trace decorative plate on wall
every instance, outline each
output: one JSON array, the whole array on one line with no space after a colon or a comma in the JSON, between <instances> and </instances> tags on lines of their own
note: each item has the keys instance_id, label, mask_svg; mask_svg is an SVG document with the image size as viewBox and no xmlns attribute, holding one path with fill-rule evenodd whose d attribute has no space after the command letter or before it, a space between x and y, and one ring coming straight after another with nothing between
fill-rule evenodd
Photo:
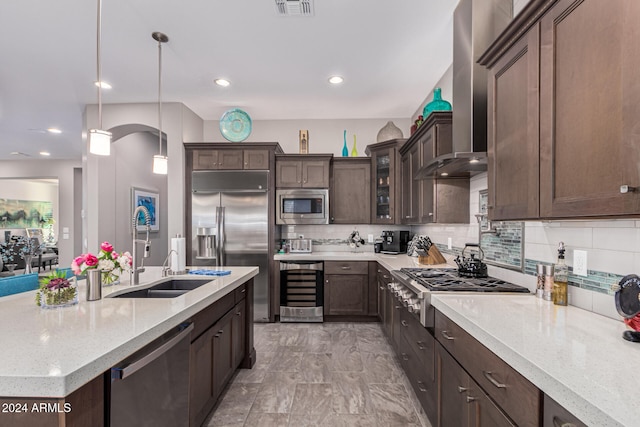
<instances>
[{"instance_id":1,"label":"decorative plate on wall","mask_svg":"<svg viewBox=\"0 0 640 427\"><path fill-rule=\"evenodd\" d=\"M220 130L223 137L229 141L234 142L241 142L248 138L251 132L252 126L252 122L250 117L245 111L238 109L232 109L225 112L220 119Z\"/></svg>"}]
</instances>

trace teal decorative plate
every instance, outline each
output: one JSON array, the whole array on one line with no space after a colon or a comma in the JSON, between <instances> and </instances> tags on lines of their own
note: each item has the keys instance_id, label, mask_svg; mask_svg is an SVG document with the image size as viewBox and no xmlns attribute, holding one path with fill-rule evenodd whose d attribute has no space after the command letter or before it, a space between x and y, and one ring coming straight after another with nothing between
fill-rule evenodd
<instances>
[{"instance_id":1,"label":"teal decorative plate","mask_svg":"<svg viewBox=\"0 0 640 427\"><path fill-rule=\"evenodd\" d=\"M239 109L232 109L225 112L220 119L220 131L224 138L232 142L240 142L245 140L250 135L252 127L252 123L251 119L247 113Z\"/></svg>"}]
</instances>

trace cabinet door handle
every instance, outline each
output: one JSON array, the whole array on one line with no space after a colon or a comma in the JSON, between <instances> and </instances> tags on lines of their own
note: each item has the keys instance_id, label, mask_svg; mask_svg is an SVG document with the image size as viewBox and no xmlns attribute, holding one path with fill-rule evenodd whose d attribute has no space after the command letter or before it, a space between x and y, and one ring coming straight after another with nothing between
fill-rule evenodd
<instances>
[{"instance_id":1,"label":"cabinet door handle","mask_svg":"<svg viewBox=\"0 0 640 427\"><path fill-rule=\"evenodd\" d=\"M456 338L449 335L448 336L448 332L443 330L442 332L441 330L441 334L445 339L450 340L456 340L454 339Z\"/></svg>"},{"instance_id":2,"label":"cabinet door handle","mask_svg":"<svg viewBox=\"0 0 640 427\"><path fill-rule=\"evenodd\" d=\"M220 330L219 329L218 334L222 335L220 334L223 334L224 330Z\"/></svg>"},{"instance_id":3,"label":"cabinet door handle","mask_svg":"<svg viewBox=\"0 0 640 427\"><path fill-rule=\"evenodd\" d=\"M405 353L401 353L402 358L404 361L408 361L409 359L408 355Z\"/></svg>"},{"instance_id":4,"label":"cabinet door handle","mask_svg":"<svg viewBox=\"0 0 640 427\"><path fill-rule=\"evenodd\" d=\"M215 334L214 336L215 338L219 338L221 336L219 334Z\"/></svg>"},{"instance_id":5,"label":"cabinet door handle","mask_svg":"<svg viewBox=\"0 0 640 427\"><path fill-rule=\"evenodd\" d=\"M400 305L396 305L395 308L395 309L399 309L402 307Z\"/></svg>"},{"instance_id":6,"label":"cabinet door handle","mask_svg":"<svg viewBox=\"0 0 640 427\"><path fill-rule=\"evenodd\" d=\"M433 216L433 214L434 213L430 212L429 211L428 216Z\"/></svg>"},{"instance_id":7,"label":"cabinet door handle","mask_svg":"<svg viewBox=\"0 0 640 427\"><path fill-rule=\"evenodd\" d=\"M347 266L341 266L341 269L344 270L351 270L351 267Z\"/></svg>"},{"instance_id":8,"label":"cabinet door handle","mask_svg":"<svg viewBox=\"0 0 640 427\"><path fill-rule=\"evenodd\" d=\"M239 311L235 313L237 314L235 315L239 316L243 313L240 311Z\"/></svg>"},{"instance_id":9,"label":"cabinet door handle","mask_svg":"<svg viewBox=\"0 0 640 427\"><path fill-rule=\"evenodd\" d=\"M471 396L467 396L466 398L466 402L469 403L470 403L476 400L476 398Z\"/></svg>"},{"instance_id":10,"label":"cabinet door handle","mask_svg":"<svg viewBox=\"0 0 640 427\"><path fill-rule=\"evenodd\" d=\"M383 286L379 286L380 291L381 290L384 290L385 288Z\"/></svg>"},{"instance_id":11,"label":"cabinet door handle","mask_svg":"<svg viewBox=\"0 0 640 427\"><path fill-rule=\"evenodd\" d=\"M402 326L407 327L409 326L407 322L405 320L401 320L401 322Z\"/></svg>"},{"instance_id":12,"label":"cabinet door handle","mask_svg":"<svg viewBox=\"0 0 640 427\"><path fill-rule=\"evenodd\" d=\"M619 191L623 194L631 192L635 192L637 189L637 187L633 187L628 185L621 185Z\"/></svg>"},{"instance_id":13,"label":"cabinet door handle","mask_svg":"<svg viewBox=\"0 0 640 427\"><path fill-rule=\"evenodd\" d=\"M419 391L422 392L426 392L429 390L423 385L425 384L421 381L417 381Z\"/></svg>"},{"instance_id":14,"label":"cabinet door handle","mask_svg":"<svg viewBox=\"0 0 640 427\"><path fill-rule=\"evenodd\" d=\"M426 345L421 341L417 341L417 344L420 350L424 350L426 349Z\"/></svg>"},{"instance_id":15,"label":"cabinet door handle","mask_svg":"<svg viewBox=\"0 0 640 427\"><path fill-rule=\"evenodd\" d=\"M328 284L329 283L329 279L326 279L325 282L326 283Z\"/></svg>"},{"instance_id":16,"label":"cabinet door handle","mask_svg":"<svg viewBox=\"0 0 640 427\"><path fill-rule=\"evenodd\" d=\"M493 373L490 371L483 371L483 373L484 377L492 383L495 387L500 388L504 388L508 387L504 384L502 383L500 383L494 378L493 377Z\"/></svg>"},{"instance_id":17,"label":"cabinet door handle","mask_svg":"<svg viewBox=\"0 0 640 427\"><path fill-rule=\"evenodd\" d=\"M459 393L463 393L467 391L469 389L461 386L458 386L458 391Z\"/></svg>"},{"instance_id":18,"label":"cabinet door handle","mask_svg":"<svg viewBox=\"0 0 640 427\"><path fill-rule=\"evenodd\" d=\"M241 293L245 293L246 292L246 288L245 288L241 290Z\"/></svg>"},{"instance_id":19,"label":"cabinet door handle","mask_svg":"<svg viewBox=\"0 0 640 427\"><path fill-rule=\"evenodd\" d=\"M389 276L387 275L383 275L384 280L385 279L389 279Z\"/></svg>"},{"instance_id":20,"label":"cabinet door handle","mask_svg":"<svg viewBox=\"0 0 640 427\"><path fill-rule=\"evenodd\" d=\"M383 272L379 269L378 268L377 273L381 273Z\"/></svg>"},{"instance_id":21,"label":"cabinet door handle","mask_svg":"<svg viewBox=\"0 0 640 427\"><path fill-rule=\"evenodd\" d=\"M557 416L554 416L553 419L553 426L556 427L577 427L577 425L573 423L569 422L563 420Z\"/></svg>"}]
</instances>

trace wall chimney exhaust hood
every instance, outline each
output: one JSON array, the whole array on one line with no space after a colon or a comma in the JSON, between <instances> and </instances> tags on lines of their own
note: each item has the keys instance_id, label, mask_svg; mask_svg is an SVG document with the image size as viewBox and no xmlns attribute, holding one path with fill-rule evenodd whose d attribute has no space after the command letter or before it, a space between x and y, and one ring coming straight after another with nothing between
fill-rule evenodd
<instances>
[{"instance_id":1,"label":"wall chimney exhaust hood","mask_svg":"<svg viewBox=\"0 0 640 427\"><path fill-rule=\"evenodd\" d=\"M486 152L487 148L487 69L477 63L478 59L510 22L512 18L512 0L460 0L453 17L453 88L452 111L452 152L437 157L420 169L416 175L417 179L444 177L467 177L487 170Z\"/></svg>"}]
</instances>

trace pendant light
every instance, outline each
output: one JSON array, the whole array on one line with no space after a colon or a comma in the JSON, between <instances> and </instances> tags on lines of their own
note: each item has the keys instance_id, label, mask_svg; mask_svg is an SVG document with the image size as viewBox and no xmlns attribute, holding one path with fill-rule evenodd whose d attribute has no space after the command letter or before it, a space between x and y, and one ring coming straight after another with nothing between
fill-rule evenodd
<instances>
[{"instance_id":1,"label":"pendant light","mask_svg":"<svg viewBox=\"0 0 640 427\"><path fill-rule=\"evenodd\" d=\"M98 0L97 15L97 70L98 104L98 129L90 129L88 137L89 141L89 152L93 154L106 156L110 155L110 148L112 133L102 129L102 102L101 57L101 29L102 1Z\"/></svg>"},{"instance_id":2,"label":"pendant light","mask_svg":"<svg viewBox=\"0 0 640 427\"><path fill-rule=\"evenodd\" d=\"M166 175L168 172L168 157L162 155L162 102L161 93L162 55L162 43L166 43L169 39L168 36L160 32L152 32L152 38L158 42L158 130L159 150L159 154L153 156L153 173Z\"/></svg>"}]
</instances>

